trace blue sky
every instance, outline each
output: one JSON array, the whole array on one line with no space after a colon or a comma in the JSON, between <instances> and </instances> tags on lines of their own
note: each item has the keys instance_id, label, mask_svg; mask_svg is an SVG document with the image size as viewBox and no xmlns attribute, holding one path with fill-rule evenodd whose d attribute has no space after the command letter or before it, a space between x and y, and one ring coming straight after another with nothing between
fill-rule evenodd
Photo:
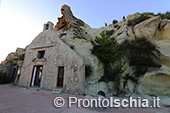
<instances>
[{"instance_id":1,"label":"blue sky","mask_svg":"<svg viewBox=\"0 0 170 113\"><path fill-rule=\"evenodd\" d=\"M48 21L52 21L55 25L57 22L57 17L61 17L60 9L63 4L66 4L70 6L75 16L81 19L92 27L97 28L104 26L104 22L111 24L113 19L121 20L123 16L128 16L129 14L133 14L137 12L155 12L153 13L163 12L163 13L169 10L170 0L139 0L141 1L135 0L98 0L0 0L0 43L1 41L0 48L1 53L0 56L0 61L4 60L8 53L13 52L19 47L23 48L29 44L30 44L33 39L41 32L43 28L43 24Z\"/></svg>"}]
</instances>

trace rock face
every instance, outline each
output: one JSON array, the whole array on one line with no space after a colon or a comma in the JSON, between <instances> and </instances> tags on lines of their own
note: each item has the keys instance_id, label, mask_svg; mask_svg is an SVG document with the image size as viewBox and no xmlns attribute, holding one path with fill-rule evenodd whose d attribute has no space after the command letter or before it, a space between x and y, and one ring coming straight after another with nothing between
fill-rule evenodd
<instances>
[{"instance_id":1,"label":"rock face","mask_svg":"<svg viewBox=\"0 0 170 113\"><path fill-rule=\"evenodd\" d=\"M163 20L162 22L161 20L160 28L156 30L156 36L155 34L156 40L165 40L170 39L170 20Z\"/></svg>"},{"instance_id":2,"label":"rock face","mask_svg":"<svg viewBox=\"0 0 170 113\"><path fill-rule=\"evenodd\" d=\"M9 76L10 76L10 75L12 68L11 66L7 66L7 65L0 64L0 72L5 73Z\"/></svg>"},{"instance_id":3,"label":"rock face","mask_svg":"<svg viewBox=\"0 0 170 113\"><path fill-rule=\"evenodd\" d=\"M61 14L64 15L60 18L58 18L58 21L54 29L57 31L62 30L60 31L64 31L70 29L74 32L74 35L78 36L76 37L80 37L82 38L85 34L83 30L82 30L80 26L84 26L85 23L81 20L76 18L73 14L69 6L65 5L64 4L61 8Z\"/></svg>"},{"instance_id":4,"label":"rock face","mask_svg":"<svg viewBox=\"0 0 170 113\"><path fill-rule=\"evenodd\" d=\"M138 38L145 37L149 39L150 40L154 40L156 29L157 31L158 26L160 23L160 17L158 16L154 17L153 17L142 22L134 26L134 32L136 37Z\"/></svg>"},{"instance_id":5,"label":"rock face","mask_svg":"<svg viewBox=\"0 0 170 113\"><path fill-rule=\"evenodd\" d=\"M138 92L141 93L149 94L162 95L169 96L170 94L170 87L169 89L170 85L170 75L165 72L161 73L162 72L153 72L151 73L147 73L144 75L142 85L141 83L138 87Z\"/></svg>"},{"instance_id":6,"label":"rock face","mask_svg":"<svg viewBox=\"0 0 170 113\"><path fill-rule=\"evenodd\" d=\"M17 47L16 52L13 52L9 54L8 55L5 60L0 63L6 65L11 66L16 66L18 62L19 61L23 61L24 60L25 52L27 47L25 48L18 48Z\"/></svg>"},{"instance_id":7,"label":"rock face","mask_svg":"<svg viewBox=\"0 0 170 113\"><path fill-rule=\"evenodd\" d=\"M76 18L73 14L69 6L65 5L64 4L61 8L61 14L64 15L60 18L58 18L58 21L56 27L55 25L55 30L58 30L56 31L61 30L67 30L70 26L70 25L74 27L81 26L85 25L83 24L85 23L81 20Z\"/></svg>"}]
</instances>

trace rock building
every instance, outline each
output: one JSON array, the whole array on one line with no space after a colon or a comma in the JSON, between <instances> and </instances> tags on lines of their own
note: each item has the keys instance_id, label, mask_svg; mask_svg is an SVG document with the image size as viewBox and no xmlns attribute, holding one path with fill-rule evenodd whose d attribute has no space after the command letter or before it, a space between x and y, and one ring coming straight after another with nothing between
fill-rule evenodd
<instances>
[{"instance_id":1,"label":"rock building","mask_svg":"<svg viewBox=\"0 0 170 113\"><path fill-rule=\"evenodd\" d=\"M85 67L83 59L68 46L61 40L57 33L58 32L53 29L53 24L50 22L46 23L48 24L44 24L44 31L37 36L31 43L28 47L26 51L25 57L22 68L21 73L21 74L18 85L28 87L39 87L45 89L49 89L54 90L61 87L63 92L76 92L80 94L83 94L84 90L85 74Z\"/></svg>"}]
</instances>

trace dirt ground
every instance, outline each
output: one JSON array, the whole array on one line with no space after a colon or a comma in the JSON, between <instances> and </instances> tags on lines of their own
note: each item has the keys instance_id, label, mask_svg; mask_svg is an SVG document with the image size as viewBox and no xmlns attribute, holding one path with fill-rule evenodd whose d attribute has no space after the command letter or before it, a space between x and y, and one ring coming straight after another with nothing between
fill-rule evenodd
<instances>
[{"instance_id":1,"label":"dirt ground","mask_svg":"<svg viewBox=\"0 0 170 113\"><path fill-rule=\"evenodd\" d=\"M123 107L117 108L107 108L102 111L91 110L91 109L81 107L79 109L75 103L70 109L68 106L68 97L71 97L84 98L84 96L68 94L51 94L51 91L43 90L38 91L33 89L25 89L27 88L13 86L12 84L7 84L5 85L0 85L0 113L99 113L124 113L170 113L170 108L163 107L157 108L121 108ZM55 107L53 103L53 100L57 97L63 97L65 101L65 105L63 107L59 108Z\"/></svg>"}]
</instances>

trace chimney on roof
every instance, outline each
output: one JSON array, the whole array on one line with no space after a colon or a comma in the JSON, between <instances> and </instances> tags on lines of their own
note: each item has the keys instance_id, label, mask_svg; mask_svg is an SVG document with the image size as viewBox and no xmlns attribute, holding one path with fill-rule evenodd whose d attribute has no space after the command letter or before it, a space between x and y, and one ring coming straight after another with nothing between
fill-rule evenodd
<instances>
[{"instance_id":1,"label":"chimney on roof","mask_svg":"<svg viewBox=\"0 0 170 113\"><path fill-rule=\"evenodd\" d=\"M45 25L44 23L43 31L48 30L53 30L53 28L54 24L52 22L48 21Z\"/></svg>"}]
</instances>

